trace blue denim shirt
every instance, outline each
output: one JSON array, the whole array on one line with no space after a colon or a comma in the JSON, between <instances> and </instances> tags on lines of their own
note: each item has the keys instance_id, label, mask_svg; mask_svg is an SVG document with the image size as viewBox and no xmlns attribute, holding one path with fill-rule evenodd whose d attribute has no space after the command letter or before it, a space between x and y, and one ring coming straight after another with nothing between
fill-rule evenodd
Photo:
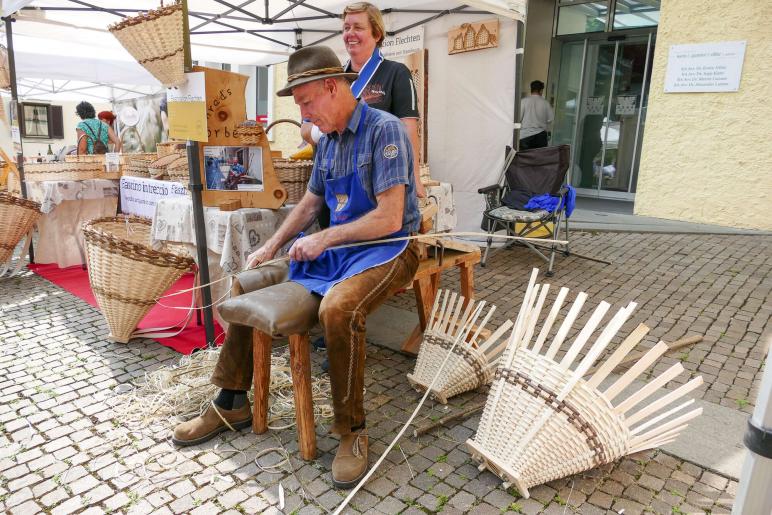
<instances>
[{"instance_id":1,"label":"blue denim shirt","mask_svg":"<svg viewBox=\"0 0 772 515\"><path fill-rule=\"evenodd\" d=\"M363 111L364 102L359 102L342 134L335 132L323 135L318 144L313 169L308 188L314 194L324 196L326 177L335 178L344 176L353 172L353 164L356 159L359 180L373 204L377 204L376 196L397 185L405 185L405 199L402 228L403 232L416 232L420 226L420 216L415 189L412 148L402 122L391 114L372 108L366 109L364 122L361 128L362 134L356 134ZM355 138L357 142L356 157L354 146Z\"/></svg>"}]
</instances>

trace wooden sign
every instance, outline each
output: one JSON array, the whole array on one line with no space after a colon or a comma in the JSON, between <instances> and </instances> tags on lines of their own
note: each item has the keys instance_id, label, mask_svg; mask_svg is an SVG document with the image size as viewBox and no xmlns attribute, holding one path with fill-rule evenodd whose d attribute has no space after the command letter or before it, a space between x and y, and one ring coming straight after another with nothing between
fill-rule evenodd
<instances>
[{"instance_id":1,"label":"wooden sign","mask_svg":"<svg viewBox=\"0 0 772 515\"><path fill-rule=\"evenodd\" d=\"M459 53L496 47L498 46L499 19L492 19L476 23L464 23L459 27L452 29L448 32L448 55Z\"/></svg>"},{"instance_id":2,"label":"wooden sign","mask_svg":"<svg viewBox=\"0 0 772 515\"><path fill-rule=\"evenodd\" d=\"M246 121L246 110L245 89L248 77L237 73L196 66L193 71L203 71L205 75L206 106L208 141L200 146L199 154L201 178L204 189L202 193L203 204L207 206L234 206L238 200L242 207L277 209L284 203L287 197L286 191L279 181L274 170L268 140L259 126L253 129L262 134L245 142L237 135L239 125Z\"/></svg>"}]
</instances>

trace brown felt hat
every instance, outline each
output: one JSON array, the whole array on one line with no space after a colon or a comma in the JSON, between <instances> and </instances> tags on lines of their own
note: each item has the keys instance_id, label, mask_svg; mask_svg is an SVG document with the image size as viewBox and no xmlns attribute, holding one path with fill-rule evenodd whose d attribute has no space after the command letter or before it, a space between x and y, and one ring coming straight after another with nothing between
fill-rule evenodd
<instances>
[{"instance_id":1,"label":"brown felt hat","mask_svg":"<svg viewBox=\"0 0 772 515\"><path fill-rule=\"evenodd\" d=\"M354 72L345 72L338 58L330 47L317 45L301 48L289 56L287 84L276 94L281 97L291 96L294 87L313 81L334 77L344 77L353 80L357 78L358 74Z\"/></svg>"}]
</instances>

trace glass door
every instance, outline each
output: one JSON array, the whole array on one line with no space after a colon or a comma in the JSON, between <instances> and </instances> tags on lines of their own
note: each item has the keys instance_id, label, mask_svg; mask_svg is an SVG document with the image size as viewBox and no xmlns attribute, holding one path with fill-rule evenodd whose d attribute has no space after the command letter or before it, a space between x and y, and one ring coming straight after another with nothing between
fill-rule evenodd
<instances>
[{"instance_id":1,"label":"glass door","mask_svg":"<svg viewBox=\"0 0 772 515\"><path fill-rule=\"evenodd\" d=\"M572 164L569 179L581 195L632 200L636 186L640 144L642 138L653 52L652 35L629 37L623 40L612 41L596 39L562 42L555 94L555 118L551 145L567 143L572 145Z\"/></svg>"}]
</instances>

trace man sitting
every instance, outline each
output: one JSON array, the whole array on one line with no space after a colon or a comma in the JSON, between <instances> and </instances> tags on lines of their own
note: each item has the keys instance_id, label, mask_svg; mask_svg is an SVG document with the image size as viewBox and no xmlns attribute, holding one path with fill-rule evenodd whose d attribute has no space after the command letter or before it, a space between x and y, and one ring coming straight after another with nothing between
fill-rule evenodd
<instances>
[{"instance_id":1,"label":"man sitting","mask_svg":"<svg viewBox=\"0 0 772 515\"><path fill-rule=\"evenodd\" d=\"M325 202L331 212L331 226L325 230L298 238L288 251L291 259L289 279L324 297L318 311L327 344L334 414L332 432L340 435L340 443L332 467L333 484L340 488L352 488L366 474L368 466L368 444L363 403L365 350L365 317L397 290L410 282L418 266L417 245L403 241L329 250L342 244L408 235L419 228L420 218L416 198L411 145L400 120L389 113L370 108L352 96L349 83L357 74L345 73L333 51L324 45L299 49L289 57L288 83L277 95L294 97L304 119L309 119L325 133L319 143L307 192L275 234L248 259L248 269L270 260L287 243L313 223ZM192 445L206 441L230 427L238 429L251 425L251 411L246 395L252 380L252 357L251 328L231 324L211 382L223 389L202 416L177 426L172 440L179 445Z\"/></svg>"}]
</instances>

